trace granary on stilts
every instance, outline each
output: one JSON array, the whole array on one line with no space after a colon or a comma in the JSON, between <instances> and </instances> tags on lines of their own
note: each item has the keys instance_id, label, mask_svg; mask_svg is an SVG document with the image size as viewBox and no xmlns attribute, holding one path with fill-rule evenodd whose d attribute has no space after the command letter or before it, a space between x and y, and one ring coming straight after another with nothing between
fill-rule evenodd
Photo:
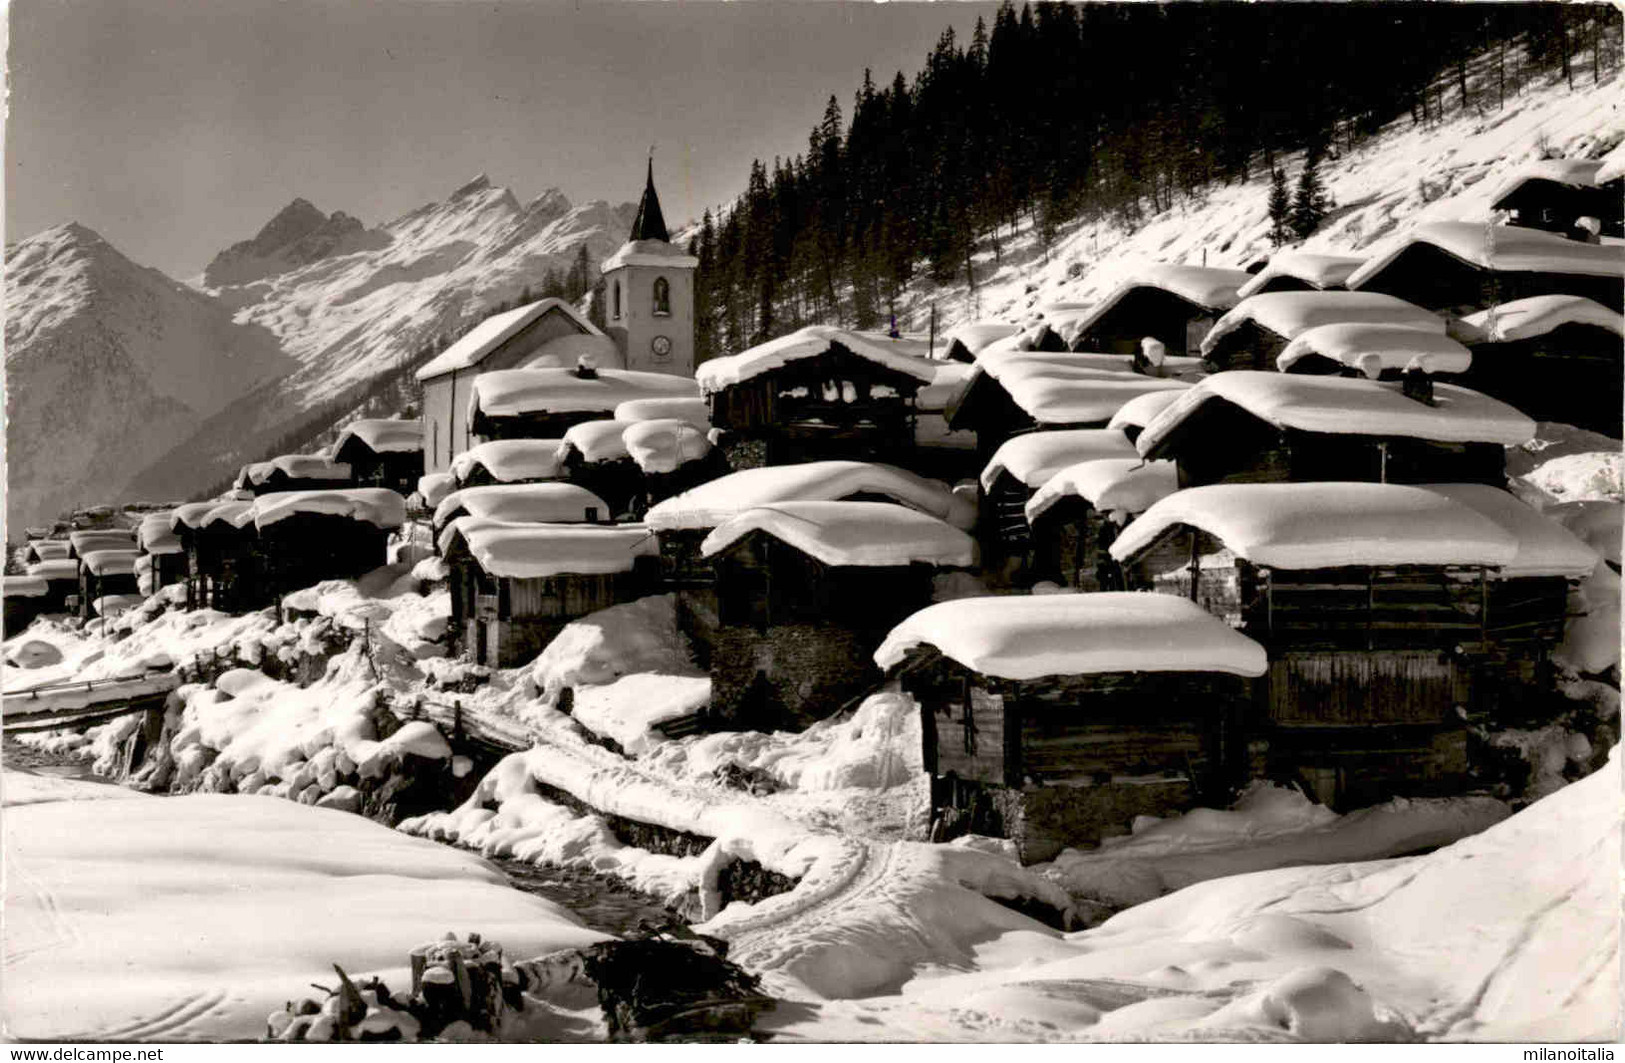
<instances>
[{"instance_id":1,"label":"granary on stilts","mask_svg":"<svg viewBox=\"0 0 1625 1063\"><path fill-rule=\"evenodd\" d=\"M890 627L932 601L934 577L945 570L969 568L976 563L976 544L965 532L913 509L887 502L806 501L779 503L746 510L713 529L700 548L716 572L710 586L680 588L680 625L692 642L696 660L712 674L711 719L722 729L801 729L833 713L881 679L870 657Z\"/></svg>"},{"instance_id":2,"label":"granary on stilts","mask_svg":"<svg viewBox=\"0 0 1625 1063\"><path fill-rule=\"evenodd\" d=\"M1187 601L1156 594L1104 593L966 598L939 603L912 615L891 631L874 658L920 705L924 764L932 782L933 839L944 840L967 832L1012 838L1024 864L1051 859L1063 848L1091 846L1110 836L1128 834L1135 817L1171 815L1201 804L1222 806L1249 775L1246 720L1253 701L1252 680L1267 671L1266 654L1260 645Z\"/></svg>"},{"instance_id":3,"label":"granary on stilts","mask_svg":"<svg viewBox=\"0 0 1625 1063\"><path fill-rule=\"evenodd\" d=\"M1538 421L1557 421L1620 438L1622 433L1621 395L1625 388L1622 347L1625 342L1625 316L1583 296L1549 295L1518 300L1469 315L1458 324L1459 334L1473 354L1473 363L1460 380L1463 384L1510 402Z\"/></svg>"},{"instance_id":4,"label":"granary on stilts","mask_svg":"<svg viewBox=\"0 0 1625 1063\"><path fill-rule=\"evenodd\" d=\"M1072 350L1133 355L1141 351L1144 338L1156 339L1170 356L1192 356L1213 323L1239 301L1238 289L1252 279L1247 273L1237 270L1184 265L1154 265L1145 268L1120 285L1078 322Z\"/></svg>"},{"instance_id":5,"label":"granary on stilts","mask_svg":"<svg viewBox=\"0 0 1625 1063\"><path fill-rule=\"evenodd\" d=\"M1370 292L1323 291L1270 292L1248 298L1219 320L1203 341L1200 349L1208 368L1214 372L1239 369L1272 369L1288 344L1302 333L1324 325L1350 323L1397 325L1445 334L1447 326L1445 318L1396 297Z\"/></svg>"},{"instance_id":6,"label":"granary on stilts","mask_svg":"<svg viewBox=\"0 0 1625 1063\"><path fill-rule=\"evenodd\" d=\"M187 547L189 570L194 586L190 598L195 606L212 608L226 613L240 613L260 608L268 598L263 577L263 559L253 524L253 513L256 502L232 500L210 505L199 515L188 506L179 507L172 515L172 523Z\"/></svg>"},{"instance_id":7,"label":"granary on stilts","mask_svg":"<svg viewBox=\"0 0 1625 1063\"><path fill-rule=\"evenodd\" d=\"M364 419L352 422L342 430L333 447L333 461L351 469L351 486L389 488L404 496L413 492L420 477L424 476L424 455L423 426L421 420L381 419Z\"/></svg>"}]
</instances>

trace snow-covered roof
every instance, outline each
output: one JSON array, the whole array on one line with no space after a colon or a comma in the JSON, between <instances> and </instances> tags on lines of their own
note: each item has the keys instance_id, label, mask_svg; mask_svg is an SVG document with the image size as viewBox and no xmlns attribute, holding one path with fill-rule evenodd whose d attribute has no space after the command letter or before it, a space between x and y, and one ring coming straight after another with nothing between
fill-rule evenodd
<instances>
[{"instance_id":1,"label":"snow-covered roof","mask_svg":"<svg viewBox=\"0 0 1625 1063\"><path fill-rule=\"evenodd\" d=\"M650 239L627 241L601 264L600 271L606 273L626 265L664 268L698 268L698 260L678 247L666 241Z\"/></svg>"},{"instance_id":2,"label":"snow-covered roof","mask_svg":"<svg viewBox=\"0 0 1625 1063\"><path fill-rule=\"evenodd\" d=\"M79 561L69 558L40 561L27 567L27 574L49 580L78 580Z\"/></svg>"},{"instance_id":3,"label":"snow-covered roof","mask_svg":"<svg viewBox=\"0 0 1625 1063\"><path fill-rule=\"evenodd\" d=\"M3 580L3 595L7 598L30 597L41 597L49 594L49 581L41 575L4 575Z\"/></svg>"},{"instance_id":4,"label":"snow-covered roof","mask_svg":"<svg viewBox=\"0 0 1625 1063\"><path fill-rule=\"evenodd\" d=\"M1581 243L1556 234L1530 228L1455 221L1440 221L1420 225L1389 242L1385 249L1352 274L1347 282L1351 290L1363 287L1414 245L1427 244L1478 268L1496 272L1533 272L1612 277L1625 276L1625 247Z\"/></svg>"},{"instance_id":5,"label":"snow-covered roof","mask_svg":"<svg viewBox=\"0 0 1625 1063\"><path fill-rule=\"evenodd\" d=\"M1549 182L1576 188L1594 187L1597 182L1597 175L1603 164L1603 160L1571 159L1543 159L1526 164L1514 172L1497 187L1491 198L1492 209L1503 210L1502 201L1516 192L1525 184L1535 181Z\"/></svg>"},{"instance_id":6,"label":"snow-covered roof","mask_svg":"<svg viewBox=\"0 0 1625 1063\"><path fill-rule=\"evenodd\" d=\"M1408 438L1457 443L1483 442L1517 447L1535 436L1535 422L1509 405L1475 391L1444 383L1435 384L1433 407L1403 395L1400 382L1382 382L1359 378L1291 374L1236 369L1209 377L1184 393L1148 425L1135 442L1141 456L1159 457L1163 444L1187 418L1212 399L1226 400L1277 428L1320 433Z\"/></svg>"},{"instance_id":7,"label":"snow-covered roof","mask_svg":"<svg viewBox=\"0 0 1625 1063\"><path fill-rule=\"evenodd\" d=\"M133 549L98 549L83 555L82 562L85 570L96 576L134 574L136 561L140 556L139 552Z\"/></svg>"},{"instance_id":8,"label":"snow-covered roof","mask_svg":"<svg viewBox=\"0 0 1625 1063\"><path fill-rule=\"evenodd\" d=\"M977 561L976 543L965 533L936 518L894 503L849 501L791 501L748 509L715 528L701 543L701 553L710 558L751 533L761 531L830 566L905 566L917 562L949 567L969 567Z\"/></svg>"},{"instance_id":9,"label":"snow-covered roof","mask_svg":"<svg viewBox=\"0 0 1625 1063\"><path fill-rule=\"evenodd\" d=\"M509 439L481 443L455 456L450 466L452 474L458 482L467 481L475 467L482 467L495 479L504 483L530 479L550 479L559 477L562 473L563 441L558 439Z\"/></svg>"},{"instance_id":10,"label":"snow-covered roof","mask_svg":"<svg viewBox=\"0 0 1625 1063\"><path fill-rule=\"evenodd\" d=\"M1130 400L1153 391L1184 391L1190 386L1184 381L1151 377L1116 369L1100 369L1029 357L1001 359L997 364L979 363L983 370L1002 386L1015 404L1040 425L1088 424L1107 421ZM1080 355L1061 355L1056 358L1078 359Z\"/></svg>"},{"instance_id":11,"label":"snow-covered roof","mask_svg":"<svg viewBox=\"0 0 1625 1063\"><path fill-rule=\"evenodd\" d=\"M247 467L248 480L256 485L264 484L275 472L280 472L290 479L321 480L348 480L352 474L351 466L346 463L336 463L318 455L290 454L278 456L266 462L256 463Z\"/></svg>"},{"instance_id":12,"label":"snow-covered roof","mask_svg":"<svg viewBox=\"0 0 1625 1063\"><path fill-rule=\"evenodd\" d=\"M446 495L457 489L457 477L450 472L425 474L418 479L417 492L427 507L437 507Z\"/></svg>"},{"instance_id":13,"label":"snow-covered roof","mask_svg":"<svg viewBox=\"0 0 1625 1063\"><path fill-rule=\"evenodd\" d=\"M686 420L665 418L639 421L627 426L622 436L626 451L643 472L651 474L669 473L686 463L705 458L714 448L705 429Z\"/></svg>"},{"instance_id":14,"label":"snow-covered roof","mask_svg":"<svg viewBox=\"0 0 1625 1063\"><path fill-rule=\"evenodd\" d=\"M503 343L550 310L556 309L569 318L582 333L601 334L595 326L564 300L549 298L491 316L476 325L449 347L418 370L415 376L420 381L476 365Z\"/></svg>"},{"instance_id":15,"label":"snow-covered roof","mask_svg":"<svg viewBox=\"0 0 1625 1063\"><path fill-rule=\"evenodd\" d=\"M1332 323L1353 322L1407 325L1442 332L1446 330L1446 320L1432 312L1391 295L1370 292L1320 291L1268 292L1250 297L1219 319L1202 341L1201 353L1208 356L1226 336L1251 322L1289 340L1312 328Z\"/></svg>"},{"instance_id":16,"label":"snow-covered roof","mask_svg":"<svg viewBox=\"0 0 1625 1063\"><path fill-rule=\"evenodd\" d=\"M1184 388L1170 389L1148 392L1126 402L1109 421L1107 427L1114 430L1123 431L1129 428L1144 428L1164 409L1178 398Z\"/></svg>"},{"instance_id":17,"label":"snow-covered roof","mask_svg":"<svg viewBox=\"0 0 1625 1063\"><path fill-rule=\"evenodd\" d=\"M34 540L29 542L25 553L37 560L48 560L65 558L69 556L71 546L70 542L59 540Z\"/></svg>"},{"instance_id":18,"label":"snow-covered roof","mask_svg":"<svg viewBox=\"0 0 1625 1063\"><path fill-rule=\"evenodd\" d=\"M1277 357L1277 366L1283 373L1307 356L1317 355L1361 371L1374 380L1383 370L1405 370L1415 361L1427 373L1464 373L1471 367L1472 353L1465 347L1444 333L1402 325L1347 322L1320 326L1302 332L1287 345Z\"/></svg>"},{"instance_id":19,"label":"snow-covered roof","mask_svg":"<svg viewBox=\"0 0 1625 1063\"><path fill-rule=\"evenodd\" d=\"M1625 142L1621 142L1600 159L1601 165L1594 176L1594 182L1599 186L1605 185L1625 177Z\"/></svg>"},{"instance_id":20,"label":"snow-covered roof","mask_svg":"<svg viewBox=\"0 0 1625 1063\"><path fill-rule=\"evenodd\" d=\"M1587 297L1571 295L1542 295L1508 302L1464 317L1461 322L1470 336L1469 342L1511 342L1544 335L1563 325L1578 324L1597 326L1625 336L1625 316Z\"/></svg>"},{"instance_id":21,"label":"snow-covered roof","mask_svg":"<svg viewBox=\"0 0 1625 1063\"><path fill-rule=\"evenodd\" d=\"M1076 323L1075 331L1080 334L1092 328L1132 291L1141 288L1153 288L1165 290L1208 311L1220 311L1235 306L1239 299L1238 289L1253 278L1243 271L1199 266L1159 264L1145 267L1131 274L1103 300L1092 307L1084 317Z\"/></svg>"},{"instance_id":22,"label":"snow-covered roof","mask_svg":"<svg viewBox=\"0 0 1625 1063\"><path fill-rule=\"evenodd\" d=\"M179 536L172 528L170 515L157 515L144 519L139 530L139 545L147 554L171 554L180 553L183 549Z\"/></svg>"},{"instance_id":23,"label":"snow-covered roof","mask_svg":"<svg viewBox=\"0 0 1625 1063\"><path fill-rule=\"evenodd\" d=\"M1537 512L1511 493L1484 484L1429 484L1426 489L1472 509L1494 522L1515 538L1518 547L1515 556L1501 567L1499 575L1509 578L1557 576L1576 578L1588 577L1597 565L1600 555L1563 525Z\"/></svg>"},{"instance_id":24,"label":"snow-covered roof","mask_svg":"<svg viewBox=\"0 0 1625 1063\"><path fill-rule=\"evenodd\" d=\"M517 362L512 368L560 368L573 369L583 362L599 369L625 369L623 352L610 336L595 334L567 334L549 340Z\"/></svg>"},{"instance_id":25,"label":"snow-covered roof","mask_svg":"<svg viewBox=\"0 0 1625 1063\"><path fill-rule=\"evenodd\" d=\"M465 517L457 526L473 558L488 574L503 578L541 578L567 574L588 575L631 572L639 556L658 556L658 541L645 525L523 524L477 523Z\"/></svg>"},{"instance_id":26,"label":"snow-covered roof","mask_svg":"<svg viewBox=\"0 0 1625 1063\"><path fill-rule=\"evenodd\" d=\"M1105 428L1030 432L1012 437L1000 446L982 472L980 479L984 489L991 489L1001 475L1007 473L1029 488L1039 487L1061 468L1082 461L1111 457L1135 457L1135 447L1120 430Z\"/></svg>"},{"instance_id":27,"label":"snow-covered roof","mask_svg":"<svg viewBox=\"0 0 1625 1063\"><path fill-rule=\"evenodd\" d=\"M598 463L618 460L629 457L623 438L627 423L609 419L583 422L568 429L562 439L565 445L573 448L588 463Z\"/></svg>"},{"instance_id":28,"label":"snow-covered roof","mask_svg":"<svg viewBox=\"0 0 1625 1063\"><path fill-rule=\"evenodd\" d=\"M1077 463L1060 469L1042 484L1025 506L1025 514L1029 523L1033 523L1063 498L1076 497L1084 499L1098 512L1137 515L1178 489L1176 462L1162 460L1146 461L1136 456L1131 458L1106 458Z\"/></svg>"},{"instance_id":29,"label":"snow-covered roof","mask_svg":"<svg viewBox=\"0 0 1625 1063\"><path fill-rule=\"evenodd\" d=\"M677 397L629 400L615 407L612 416L616 421L633 422L652 420L676 419L700 426L709 426L709 408L705 399L697 397Z\"/></svg>"},{"instance_id":30,"label":"snow-covered roof","mask_svg":"<svg viewBox=\"0 0 1625 1063\"><path fill-rule=\"evenodd\" d=\"M420 420L384 419L364 419L353 422L345 427L335 442L333 449L334 454L341 453L350 440L355 439L375 453L405 453L421 451L423 447L423 425Z\"/></svg>"},{"instance_id":31,"label":"snow-covered roof","mask_svg":"<svg viewBox=\"0 0 1625 1063\"><path fill-rule=\"evenodd\" d=\"M1333 482L1218 484L1181 490L1165 497L1129 524L1113 543L1109 551L1116 560L1127 563L1158 542L1163 535L1184 524L1211 534L1239 557L1261 566L1297 569L1387 565L1508 565L1518 554L1518 538L1471 507L1424 488L1391 484Z\"/></svg>"},{"instance_id":32,"label":"snow-covered roof","mask_svg":"<svg viewBox=\"0 0 1625 1063\"><path fill-rule=\"evenodd\" d=\"M471 424L481 412L487 416L588 412L609 413L622 403L633 399L665 397L698 397L698 391L694 380L665 374L611 369L598 370L593 376L583 376L574 369L556 368L493 370L476 377L472 383L468 415Z\"/></svg>"},{"instance_id":33,"label":"snow-covered roof","mask_svg":"<svg viewBox=\"0 0 1625 1063\"><path fill-rule=\"evenodd\" d=\"M742 470L708 482L654 505L645 516L648 526L658 531L713 529L747 509L790 501L841 500L857 494L880 496L938 518L964 530L976 525L976 505L952 492L946 485L890 465L852 461L822 461Z\"/></svg>"},{"instance_id":34,"label":"snow-covered roof","mask_svg":"<svg viewBox=\"0 0 1625 1063\"><path fill-rule=\"evenodd\" d=\"M893 629L873 656L883 670L901 663L910 649L927 644L965 667L982 674L1024 681L1048 676L1132 672L1216 672L1248 677L1261 676L1268 667L1264 647L1181 596L1120 592L1086 594L963 598L935 604L914 614Z\"/></svg>"},{"instance_id":35,"label":"snow-covered roof","mask_svg":"<svg viewBox=\"0 0 1625 1063\"><path fill-rule=\"evenodd\" d=\"M736 355L709 360L697 368L695 378L702 390L710 394L780 368L793 361L821 356L838 343L856 356L924 383L930 383L935 377L934 366L914 352L918 345L909 341L892 340L883 334L854 332L830 326L808 326L798 331L750 348Z\"/></svg>"},{"instance_id":36,"label":"snow-covered roof","mask_svg":"<svg viewBox=\"0 0 1625 1063\"><path fill-rule=\"evenodd\" d=\"M255 505L253 501L231 500L224 502L216 502L199 520L197 528L208 528L215 525L223 525L239 530L252 523ZM267 495L267 499L287 496L284 495ZM216 527L215 531L224 530Z\"/></svg>"},{"instance_id":37,"label":"snow-covered roof","mask_svg":"<svg viewBox=\"0 0 1625 1063\"><path fill-rule=\"evenodd\" d=\"M1256 274L1238 290L1238 295L1243 299L1252 296L1277 278L1288 277L1301 281L1319 291L1343 285L1350 274L1365 261L1359 257L1311 253L1295 250L1284 250L1276 253L1263 270Z\"/></svg>"},{"instance_id":38,"label":"snow-covered roof","mask_svg":"<svg viewBox=\"0 0 1625 1063\"><path fill-rule=\"evenodd\" d=\"M1016 334L1021 331L1019 326L1007 322L997 321L976 321L962 324L949 331L945 337L944 352L957 342L973 357L991 343Z\"/></svg>"},{"instance_id":39,"label":"snow-covered roof","mask_svg":"<svg viewBox=\"0 0 1625 1063\"><path fill-rule=\"evenodd\" d=\"M466 488L448 494L434 511L433 522L436 527L442 527L452 520L465 514L485 519L513 523L567 523L588 521L588 510L593 509L601 521L612 515L608 504L592 491L578 485L561 482L533 484L496 485Z\"/></svg>"},{"instance_id":40,"label":"snow-covered roof","mask_svg":"<svg viewBox=\"0 0 1625 1063\"><path fill-rule=\"evenodd\" d=\"M356 488L350 489L285 492L260 497L252 504L255 527L262 529L296 515L324 515L341 517L370 524L385 530L401 527L405 520L404 498L396 492L383 488Z\"/></svg>"},{"instance_id":41,"label":"snow-covered roof","mask_svg":"<svg viewBox=\"0 0 1625 1063\"><path fill-rule=\"evenodd\" d=\"M91 608L96 615L109 618L131 609L136 608L144 604L145 598L139 594L114 594L98 597L91 602Z\"/></svg>"},{"instance_id":42,"label":"snow-covered roof","mask_svg":"<svg viewBox=\"0 0 1625 1063\"><path fill-rule=\"evenodd\" d=\"M194 529L201 526L203 519L219 503L212 501L207 501L184 504L175 508L169 516L169 524L172 530L183 526Z\"/></svg>"}]
</instances>

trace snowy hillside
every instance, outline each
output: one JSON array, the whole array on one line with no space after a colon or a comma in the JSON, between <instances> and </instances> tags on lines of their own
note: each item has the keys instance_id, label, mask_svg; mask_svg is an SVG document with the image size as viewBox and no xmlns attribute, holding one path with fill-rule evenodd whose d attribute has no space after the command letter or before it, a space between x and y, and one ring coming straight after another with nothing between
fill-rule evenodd
<instances>
[{"instance_id":1,"label":"snowy hillside","mask_svg":"<svg viewBox=\"0 0 1625 1063\"><path fill-rule=\"evenodd\" d=\"M146 491L171 468L185 468L184 478L196 489L229 473L287 428L442 338L451 340L472 325L491 305L517 298L526 287L538 288L548 269L567 270L583 242L594 265L610 254L625 238L635 206L598 200L575 207L555 188L525 204L481 175L448 196L370 230L354 225L342 239L334 231L340 211L322 221L322 212L299 200L283 210L254 240L235 245L212 261L203 282L233 280L208 290L235 310L237 322L268 328L300 366L285 381L254 395L202 427L130 485L134 494Z\"/></svg>"},{"instance_id":2,"label":"snowy hillside","mask_svg":"<svg viewBox=\"0 0 1625 1063\"><path fill-rule=\"evenodd\" d=\"M128 259L90 229L72 222L22 240L7 249L6 331L7 413L7 520L10 530L47 521L66 506L114 500L132 476L257 383L287 373L294 364L279 352L277 338L260 325L235 323L218 302ZM147 491L158 498L183 495L193 487L182 478L161 474L149 478Z\"/></svg>"},{"instance_id":3,"label":"snowy hillside","mask_svg":"<svg viewBox=\"0 0 1625 1063\"><path fill-rule=\"evenodd\" d=\"M1352 150L1327 158L1320 171L1334 204L1327 220L1301 247L1312 252L1366 255L1380 242L1419 223L1446 220L1486 221L1495 189L1516 169L1543 156L1597 158L1625 139L1625 112L1617 74L1598 85L1580 84L1571 92L1561 81L1508 99L1503 109L1475 108L1424 127L1405 117ZM1182 201L1128 233L1108 216L1064 225L1046 256L1029 229L1005 249L1001 266L990 251L976 256L979 282L974 294L962 283L941 287L917 280L903 303L911 327L923 327L934 302L941 327L979 318L1021 318L1049 303L1097 301L1131 271L1155 262L1241 268L1272 253L1267 212L1269 176L1260 170L1248 182L1210 187L1201 202ZM1295 180L1301 158L1285 160L1289 177Z\"/></svg>"}]
</instances>

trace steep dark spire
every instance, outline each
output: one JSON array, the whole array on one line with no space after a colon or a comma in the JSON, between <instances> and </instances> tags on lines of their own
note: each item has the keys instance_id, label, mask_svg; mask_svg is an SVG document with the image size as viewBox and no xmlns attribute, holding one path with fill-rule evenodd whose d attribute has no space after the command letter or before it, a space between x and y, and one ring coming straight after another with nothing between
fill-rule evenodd
<instances>
[{"instance_id":1,"label":"steep dark spire","mask_svg":"<svg viewBox=\"0 0 1625 1063\"><path fill-rule=\"evenodd\" d=\"M629 239L633 241L654 240L669 242L669 236L653 181L652 154L649 160L646 184Z\"/></svg>"}]
</instances>

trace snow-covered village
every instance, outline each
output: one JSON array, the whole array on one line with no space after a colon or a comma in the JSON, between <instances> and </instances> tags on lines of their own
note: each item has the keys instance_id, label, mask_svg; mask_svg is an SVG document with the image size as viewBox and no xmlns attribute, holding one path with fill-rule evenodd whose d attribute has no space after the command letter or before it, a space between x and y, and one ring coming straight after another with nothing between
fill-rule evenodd
<instances>
[{"instance_id":1,"label":"snow-covered village","mask_svg":"<svg viewBox=\"0 0 1625 1063\"><path fill-rule=\"evenodd\" d=\"M1621 1039L1620 617L1625 355L1625 35L1617 7L1577 4L1414 5L373 3L18 0L9 7L1 1037L11 1042L1070 1042L1612 1045Z\"/></svg>"}]
</instances>

